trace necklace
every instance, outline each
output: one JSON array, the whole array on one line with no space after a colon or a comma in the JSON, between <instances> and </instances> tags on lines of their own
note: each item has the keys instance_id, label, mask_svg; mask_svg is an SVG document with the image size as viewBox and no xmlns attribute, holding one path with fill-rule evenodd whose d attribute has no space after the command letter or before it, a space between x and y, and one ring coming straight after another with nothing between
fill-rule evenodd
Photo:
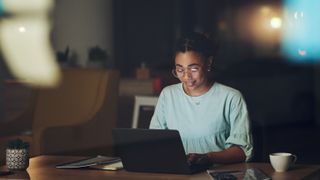
<instances>
[{"instance_id":1,"label":"necklace","mask_svg":"<svg viewBox=\"0 0 320 180\"><path fill-rule=\"evenodd\" d=\"M191 96L190 92L187 91L187 87L186 89L182 83L182 87L184 91L188 96L192 103L198 106L199 104L200 106L202 99L203 101L203 95L209 91L213 84L214 83L210 83L207 88L207 90L206 88L202 94L201 92L199 96L195 95L197 96ZM198 92L197 94L199 94Z\"/></svg>"},{"instance_id":2,"label":"necklace","mask_svg":"<svg viewBox=\"0 0 320 180\"><path fill-rule=\"evenodd\" d=\"M192 103L196 105L200 105L201 103L201 97L195 97L189 96L190 100L191 98Z\"/></svg>"}]
</instances>

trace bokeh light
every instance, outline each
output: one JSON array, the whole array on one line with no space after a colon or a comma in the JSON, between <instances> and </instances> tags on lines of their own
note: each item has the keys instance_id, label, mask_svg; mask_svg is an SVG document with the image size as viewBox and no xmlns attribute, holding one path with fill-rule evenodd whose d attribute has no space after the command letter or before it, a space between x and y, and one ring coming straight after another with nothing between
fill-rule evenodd
<instances>
[{"instance_id":1,"label":"bokeh light","mask_svg":"<svg viewBox=\"0 0 320 180\"><path fill-rule=\"evenodd\" d=\"M319 9L320 5L320 0L284 0L284 16L285 18L283 24L282 49L282 53L294 62L308 63L309 62L320 62L320 13Z\"/></svg>"},{"instance_id":2,"label":"bokeh light","mask_svg":"<svg viewBox=\"0 0 320 180\"><path fill-rule=\"evenodd\" d=\"M282 23L282 21L280 17L272 17L270 21L270 24L272 28L279 29L281 27Z\"/></svg>"}]
</instances>

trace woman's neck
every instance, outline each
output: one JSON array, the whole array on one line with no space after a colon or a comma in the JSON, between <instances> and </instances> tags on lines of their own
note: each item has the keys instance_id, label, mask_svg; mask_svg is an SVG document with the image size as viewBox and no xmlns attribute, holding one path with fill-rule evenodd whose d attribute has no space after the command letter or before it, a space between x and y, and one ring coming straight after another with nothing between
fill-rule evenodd
<instances>
[{"instance_id":1,"label":"woman's neck","mask_svg":"<svg viewBox=\"0 0 320 180\"><path fill-rule=\"evenodd\" d=\"M183 88L185 93L190 96L200 96L204 94L209 91L213 84L214 83L210 81L206 81L206 82L203 86L199 87L194 90L189 90L187 87L186 89L184 84L183 83Z\"/></svg>"}]
</instances>

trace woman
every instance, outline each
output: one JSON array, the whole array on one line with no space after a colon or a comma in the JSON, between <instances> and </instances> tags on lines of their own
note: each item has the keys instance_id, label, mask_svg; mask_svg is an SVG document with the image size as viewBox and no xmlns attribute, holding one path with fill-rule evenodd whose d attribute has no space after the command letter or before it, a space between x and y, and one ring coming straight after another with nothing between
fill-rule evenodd
<instances>
[{"instance_id":1,"label":"woman","mask_svg":"<svg viewBox=\"0 0 320 180\"><path fill-rule=\"evenodd\" d=\"M251 158L253 150L249 119L245 102L240 92L232 88L213 81L211 77L213 61L212 45L209 39L202 35L197 33L192 33L178 40L175 52L175 68L172 73L182 82L164 88L161 93L153 116L150 125L150 129L175 129L179 131L186 152L190 163L233 163L247 161Z\"/></svg>"}]
</instances>

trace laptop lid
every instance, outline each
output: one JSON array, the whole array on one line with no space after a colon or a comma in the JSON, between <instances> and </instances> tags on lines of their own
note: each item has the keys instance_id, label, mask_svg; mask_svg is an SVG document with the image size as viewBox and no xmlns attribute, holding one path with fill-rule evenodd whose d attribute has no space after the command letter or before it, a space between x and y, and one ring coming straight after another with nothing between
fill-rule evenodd
<instances>
[{"instance_id":1,"label":"laptop lid","mask_svg":"<svg viewBox=\"0 0 320 180\"><path fill-rule=\"evenodd\" d=\"M146 172L172 173L183 174L189 174L194 173L194 170L190 168L190 165L188 164L186 156L178 130L170 130L148 129L135 129L117 128L113 130L113 139L114 137L116 155L120 157L122 161L124 168L129 171ZM205 170L205 168L200 168L195 171Z\"/></svg>"}]
</instances>

